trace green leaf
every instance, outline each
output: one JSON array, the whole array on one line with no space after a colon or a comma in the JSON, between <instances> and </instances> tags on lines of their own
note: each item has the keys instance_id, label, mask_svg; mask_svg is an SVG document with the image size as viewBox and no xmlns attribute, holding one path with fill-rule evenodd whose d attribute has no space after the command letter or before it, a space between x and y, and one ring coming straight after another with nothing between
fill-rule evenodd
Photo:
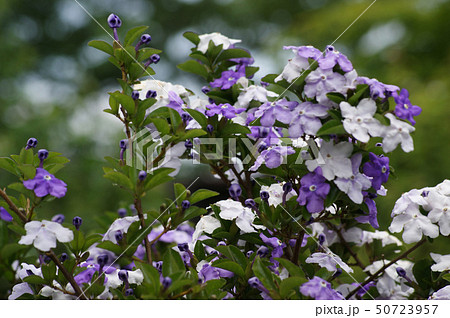
<instances>
[{"instance_id":1,"label":"green leaf","mask_svg":"<svg viewBox=\"0 0 450 318\"><path fill-rule=\"evenodd\" d=\"M110 241L103 241L97 245L98 248L102 248L112 252L116 254L116 255L120 255L122 252L122 251L121 247L114 243Z\"/></svg>"},{"instance_id":2,"label":"green leaf","mask_svg":"<svg viewBox=\"0 0 450 318\"><path fill-rule=\"evenodd\" d=\"M74 238L72 242L71 241L71 246L74 251L78 252L82 250L85 244L85 239L83 233L77 230L77 231L72 232L74 233Z\"/></svg>"},{"instance_id":3,"label":"green leaf","mask_svg":"<svg viewBox=\"0 0 450 318\"><path fill-rule=\"evenodd\" d=\"M195 245L194 250L194 254L200 262L201 261L205 259L205 250L203 244L200 240L198 240Z\"/></svg>"},{"instance_id":4,"label":"green leaf","mask_svg":"<svg viewBox=\"0 0 450 318\"><path fill-rule=\"evenodd\" d=\"M450 273L446 273L448 274L444 274L442 277L443 279L449 282L450 282Z\"/></svg>"},{"instance_id":5,"label":"green leaf","mask_svg":"<svg viewBox=\"0 0 450 318\"><path fill-rule=\"evenodd\" d=\"M135 103L131 96L126 95L119 92L114 92L109 94L120 103L129 114L134 114L135 112Z\"/></svg>"},{"instance_id":6,"label":"green leaf","mask_svg":"<svg viewBox=\"0 0 450 318\"><path fill-rule=\"evenodd\" d=\"M286 259L282 258L274 258L278 261L279 261L282 266L288 270L289 274L292 276L300 277L304 277L304 274L300 267L296 265L290 261Z\"/></svg>"},{"instance_id":7,"label":"green leaf","mask_svg":"<svg viewBox=\"0 0 450 318\"><path fill-rule=\"evenodd\" d=\"M172 168L160 168L154 171L153 170L153 174L149 174L145 180L144 189L147 191L159 185L172 180L175 179L172 177L168 175L174 171L176 170Z\"/></svg>"},{"instance_id":8,"label":"green leaf","mask_svg":"<svg viewBox=\"0 0 450 318\"><path fill-rule=\"evenodd\" d=\"M35 275L30 275L28 276L23 278L23 281L27 283L34 284L40 284L42 285L46 283L46 280L39 276Z\"/></svg>"},{"instance_id":9,"label":"green leaf","mask_svg":"<svg viewBox=\"0 0 450 318\"><path fill-rule=\"evenodd\" d=\"M36 169L33 165L29 164L23 164L25 165L20 165L18 166L19 170L23 173L25 179L32 179L34 178L36 173Z\"/></svg>"},{"instance_id":10,"label":"green leaf","mask_svg":"<svg viewBox=\"0 0 450 318\"><path fill-rule=\"evenodd\" d=\"M275 290L277 289L275 284L274 283L272 273L268 268L268 267L264 265L259 257L258 256L255 260L253 267L253 272L257 276L264 286L270 290Z\"/></svg>"},{"instance_id":11,"label":"green leaf","mask_svg":"<svg viewBox=\"0 0 450 318\"><path fill-rule=\"evenodd\" d=\"M200 126L204 128L206 127L208 123L207 124L207 119L204 114L194 109L185 109L200 125Z\"/></svg>"},{"instance_id":12,"label":"green leaf","mask_svg":"<svg viewBox=\"0 0 450 318\"><path fill-rule=\"evenodd\" d=\"M295 277L289 277L281 281L280 286L280 294L282 298L286 298L295 291L296 292L303 283L307 282L307 278Z\"/></svg>"},{"instance_id":13,"label":"green leaf","mask_svg":"<svg viewBox=\"0 0 450 318\"><path fill-rule=\"evenodd\" d=\"M182 201L186 199L187 195L187 193L186 189L184 185L179 183L175 183L174 186L174 192L177 204L180 205Z\"/></svg>"},{"instance_id":14,"label":"green leaf","mask_svg":"<svg viewBox=\"0 0 450 318\"><path fill-rule=\"evenodd\" d=\"M234 48L230 48L232 49L229 49L222 51L216 60L216 63L218 63L224 60L227 60L237 58L251 58L251 57L250 53L242 49Z\"/></svg>"},{"instance_id":15,"label":"green leaf","mask_svg":"<svg viewBox=\"0 0 450 318\"><path fill-rule=\"evenodd\" d=\"M345 130L341 121L334 119L332 119L325 123L319 130L316 135L319 136L336 134L336 135L340 134L344 134L348 133Z\"/></svg>"},{"instance_id":16,"label":"green leaf","mask_svg":"<svg viewBox=\"0 0 450 318\"><path fill-rule=\"evenodd\" d=\"M117 171L110 171L104 175L104 177L110 180L114 183L120 186L128 189L133 190L134 187L130 179L122 173Z\"/></svg>"},{"instance_id":17,"label":"green leaf","mask_svg":"<svg viewBox=\"0 0 450 318\"><path fill-rule=\"evenodd\" d=\"M170 248L166 251L166 252L163 258L163 266L162 273L164 277L171 275L176 273L185 271L185 265L178 252Z\"/></svg>"},{"instance_id":18,"label":"green leaf","mask_svg":"<svg viewBox=\"0 0 450 318\"><path fill-rule=\"evenodd\" d=\"M367 84L359 84L361 85L357 85L356 91L354 95L349 98L348 101L351 105L356 106L359 102L360 99L363 95L365 93L368 91L369 87Z\"/></svg>"},{"instance_id":19,"label":"green leaf","mask_svg":"<svg viewBox=\"0 0 450 318\"><path fill-rule=\"evenodd\" d=\"M99 50L104 52L112 56L114 55L114 50L112 46L108 43L104 41L98 40L93 40L89 42L88 41L88 45Z\"/></svg>"},{"instance_id":20,"label":"green leaf","mask_svg":"<svg viewBox=\"0 0 450 318\"><path fill-rule=\"evenodd\" d=\"M202 76L205 79L207 79L209 74L205 66L196 61L192 60L189 60L185 62L177 65L178 68L186 72L188 72Z\"/></svg>"},{"instance_id":21,"label":"green leaf","mask_svg":"<svg viewBox=\"0 0 450 318\"><path fill-rule=\"evenodd\" d=\"M14 232L20 235L26 235L26 232L24 228L16 224L8 224L7 227Z\"/></svg>"},{"instance_id":22,"label":"green leaf","mask_svg":"<svg viewBox=\"0 0 450 318\"><path fill-rule=\"evenodd\" d=\"M116 98L114 98L111 94L109 98L109 103L112 113L113 114L117 114L119 110L119 103Z\"/></svg>"},{"instance_id":23,"label":"green leaf","mask_svg":"<svg viewBox=\"0 0 450 318\"><path fill-rule=\"evenodd\" d=\"M154 124L157 129L161 134L162 135L168 135L170 132L170 126L167 121L166 119L158 118L150 118L149 121Z\"/></svg>"},{"instance_id":24,"label":"green leaf","mask_svg":"<svg viewBox=\"0 0 450 318\"><path fill-rule=\"evenodd\" d=\"M232 261L224 259L219 259L212 264L212 266L228 270L243 278L245 278L245 274L244 271L240 265Z\"/></svg>"},{"instance_id":25,"label":"green leaf","mask_svg":"<svg viewBox=\"0 0 450 318\"><path fill-rule=\"evenodd\" d=\"M140 35L144 33L148 28L148 26L137 26L139 27L135 27L129 30L126 35L124 41L124 46L132 45L135 40L140 37Z\"/></svg>"},{"instance_id":26,"label":"green leaf","mask_svg":"<svg viewBox=\"0 0 450 318\"><path fill-rule=\"evenodd\" d=\"M148 283L149 287L152 292L152 294L156 296L159 292L160 286L160 274L156 268L155 268L151 265L146 263L136 262L136 267L141 270L144 276L144 282Z\"/></svg>"},{"instance_id":27,"label":"green leaf","mask_svg":"<svg viewBox=\"0 0 450 318\"><path fill-rule=\"evenodd\" d=\"M375 113L373 117L379 121L380 121L380 123L386 126L389 126L390 124L390 120L386 117L378 113Z\"/></svg>"},{"instance_id":28,"label":"green leaf","mask_svg":"<svg viewBox=\"0 0 450 318\"><path fill-rule=\"evenodd\" d=\"M246 266L247 268L248 261L247 257L240 251L240 249L235 246L231 245L227 245L229 246L217 246L215 249L217 250L231 260L237 263L241 266L241 268L245 270Z\"/></svg>"},{"instance_id":29,"label":"green leaf","mask_svg":"<svg viewBox=\"0 0 450 318\"><path fill-rule=\"evenodd\" d=\"M187 131L186 132L186 133L182 135L182 138L183 140L190 139L201 136L205 135L207 133L204 130L200 129L191 129Z\"/></svg>"},{"instance_id":30,"label":"green leaf","mask_svg":"<svg viewBox=\"0 0 450 318\"><path fill-rule=\"evenodd\" d=\"M53 262L48 263L50 264L43 265L42 264L41 269L44 279L48 282L52 282L56 277L56 264Z\"/></svg>"},{"instance_id":31,"label":"green leaf","mask_svg":"<svg viewBox=\"0 0 450 318\"><path fill-rule=\"evenodd\" d=\"M345 96L340 93L334 92L330 92L332 93L327 93L326 96L332 101L338 104L339 104L343 101L345 101Z\"/></svg>"},{"instance_id":32,"label":"green leaf","mask_svg":"<svg viewBox=\"0 0 450 318\"><path fill-rule=\"evenodd\" d=\"M24 183L17 182L15 183L11 183L13 184L8 185L8 188L16 191L20 193L27 194L29 194L30 190L26 189L23 184Z\"/></svg>"},{"instance_id":33,"label":"green leaf","mask_svg":"<svg viewBox=\"0 0 450 318\"><path fill-rule=\"evenodd\" d=\"M184 33L183 32L183 37L184 37L188 40L192 42L193 44L197 46L200 41L198 34L197 34L193 32L188 31Z\"/></svg>"},{"instance_id":34,"label":"green leaf","mask_svg":"<svg viewBox=\"0 0 450 318\"><path fill-rule=\"evenodd\" d=\"M415 263L412 270L414 277L415 277L418 284L421 288L427 292L431 287L432 285L431 267L433 263L428 259L422 259Z\"/></svg>"},{"instance_id":35,"label":"green leaf","mask_svg":"<svg viewBox=\"0 0 450 318\"><path fill-rule=\"evenodd\" d=\"M22 148L22 149L19 156L19 162L17 163L24 164L28 164L32 165L34 162L34 154L32 149L28 149Z\"/></svg>"},{"instance_id":36,"label":"green leaf","mask_svg":"<svg viewBox=\"0 0 450 318\"><path fill-rule=\"evenodd\" d=\"M189 200L192 205L193 204L206 199L219 195L219 193L217 192L205 189L200 189L196 191L189 197Z\"/></svg>"},{"instance_id":37,"label":"green leaf","mask_svg":"<svg viewBox=\"0 0 450 318\"><path fill-rule=\"evenodd\" d=\"M5 157L1 157L0 160L0 168L5 170L17 176L18 176L16 168L15 169L16 165L15 163L12 159Z\"/></svg>"}]
</instances>

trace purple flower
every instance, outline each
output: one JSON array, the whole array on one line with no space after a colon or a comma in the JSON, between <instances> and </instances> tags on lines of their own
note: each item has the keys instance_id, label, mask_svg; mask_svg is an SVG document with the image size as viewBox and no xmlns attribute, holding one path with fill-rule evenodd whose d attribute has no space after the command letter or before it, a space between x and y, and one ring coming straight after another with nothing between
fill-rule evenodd
<instances>
[{"instance_id":1,"label":"purple flower","mask_svg":"<svg viewBox=\"0 0 450 318\"><path fill-rule=\"evenodd\" d=\"M289 146L275 146L262 151L260 155L256 160L254 164L250 169L250 171L256 171L260 167L262 163L266 163L265 164L267 168L272 169L279 167L283 162L285 156L295 153L294 149Z\"/></svg>"},{"instance_id":2,"label":"purple flower","mask_svg":"<svg viewBox=\"0 0 450 318\"><path fill-rule=\"evenodd\" d=\"M338 73L333 72L331 69L325 70L318 68L308 75L305 80L306 84L305 83L304 91L307 97L312 98L317 97L315 96L321 97L326 96L326 93L333 92L340 92L344 87L346 83L346 80L344 76Z\"/></svg>"},{"instance_id":3,"label":"purple flower","mask_svg":"<svg viewBox=\"0 0 450 318\"><path fill-rule=\"evenodd\" d=\"M220 114L229 119L236 117L236 113L237 114L241 113L246 110L243 108L236 109L231 105L227 103L225 104L218 104L220 105L212 104L207 106L208 110L206 110L206 115L210 117Z\"/></svg>"},{"instance_id":4,"label":"purple flower","mask_svg":"<svg viewBox=\"0 0 450 318\"><path fill-rule=\"evenodd\" d=\"M39 197L43 197L47 195L51 195L58 198L64 197L66 193L67 189L67 185L62 181L58 179L44 169L42 168L36 168L36 175L34 179L23 181L24 187L30 190L34 190L35 194Z\"/></svg>"},{"instance_id":5,"label":"purple flower","mask_svg":"<svg viewBox=\"0 0 450 318\"><path fill-rule=\"evenodd\" d=\"M331 288L331 284L319 277L315 276L314 278L305 283L300 287L300 291L304 296L308 296L317 300L342 300L345 298L339 293Z\"/></svg>"},{"instance_id":6,"label":"purple flower","mask_svg":"<svg viewBox=\"0 0 450 318\"><path fill-rule=\"evenodd\" d=\"M330 190L330 185L326 183L326 179L322 175L322 171L320 167L317 167L314 171L305 175L300 181L301 184L300 193L297 200L300 205L306 205L307 210L311 213L318 213L324 209L324 201L326 197Z\"/></svg>"},{"instance_id":7,"label":"purple flower","mask_svg":"<svg viewBox=\"0 0 450 318\"><path fill-rule=\"evenodd\" d=\"M241 77L245 77L245 72L240 69L237 71L229 70L222 72L221 77L216 79L212 82L210 84L211 88L212 87L220 88L222 90L226 90L232 87Z\"/></svg>"},{"instance_id":8,"label":"purple flower","mask_svg":"<svg viewBox=\"0 0 450 318\"><path fill-rule=\"evenodd\" d=\"M320 59L322 56L322 52L316 48L312 46L302 46L298 47L292 46L284 46L283 49L286 50L292 50L299 56L308 59L308 58L312 58L316 60Z\"/></svg>"},{"instance_id":9,"label":"purple flower","mask_svg":"<svg viewBox=\"0 0 450 318\"><path fill-rule=\"evenodd\" d=\"M207 263L202 266L202 267L198 274L199 278L204 282L215 279L218 279L222 277L229 278L234 276L234 274L230 271L224 269L218 268L212 266L208 263Z\"/></svg>"},{"instance_id":10,"label":"purple flower","mask_svg":"<svg viewBox=\"0 0 450 318\"><path fill-rule=\"evenodd\" d=\"M299 105L292 111L291 116L291 121L289 129L289 134L291 138L297 138L302 136L305 134L311 135L315 135L322 126L322 124L319 118L323 118L328 116L328 107L319 104L315 104L310 102L304 102Z\"/></svg>"},{"instance_id":11,"label":"purple flower","mask_svg":"<svg viewBox=\"0 0 450 318\"><path fill-rule=\"evenodd\" d=\"M416 121L413 118L413 116L418 116L422 111L421 107L414 105L412 105L409 99L409 93L406 89L402 89L400 94L394 93L394 99L397 105L394 112L397 117L401 119L405 119L411 122L412 125L415 125Z\"/></svg>"},{"instance_id":12,"label":"purple flower","mask_svg":"<svg viewBox=\"0 0 450 318\"><path fill-rule=\"evenodd\" d=\"M364 174L372 178L372 185L375 190L380 190L382 183L386 183L388 181L390 169L389 168L389 157L379 156L373 153L369 153L369 157L371 161L364 164L363 169Z\"/></svg>"},{"instance_id":13,"label":"purple flower","mask_svg":"<svg viewBox=\"0 0 450 318\"><path fill-rule=\"evenodd\" d=\"M165 106L175 109L180 115L183 113L182 106L184 105L184 101L181 98L177 93L173 91L169 91L168 93L169 103Z\"/></svg>"},{"instance_id":14,"label":"purple flower","mask_svg":"<svg viewBox=\"0 0 450 318\"><path fill-rule=\"evenodd\" d=\"M5 208L1 207L0 208L0 219L1 219L7 222L11 222L13 219L13 218L8 212Z\"/></svg>"},{"instance_id":15,"label":"purple flower","mask_svg":"<svg viewBox=\"0 0 450 318\"><path fill-rule=\"evenodd\" d=\"M377 218L377 210L376 203L373 199L373 197L376 197L376 194L368 193L363 191L363 195L365 192L364 202L367 206L369 211L369 215L363 215L355 218L356 221L362 223L368 223L377 230L379 228L379 224Z\"/></svg>"},{"instance_id":16,"label":"purple flower","mask_svg":"<svg viewBox=\"0 0 450 318\"><path fill-rule=\"evenodd\" d=\"M256 110L254 114L256 118L261 117L260 122L262 126L268 127L272 127L276 120L286 124L290 123L292 119L291 112L298 104L297 102L293 101L288 101L284 99L274 102L267 102L263 104Z\"/></svg>"},{"instance_id":17,"label":"purple flower","mask_svg":"<svg viewBox=\"0 0 450 318\"><path fill-rule=\"evenodd\" d=\"M282 137L283 135L280 127L272 127L254 126L250 126L251 133L246 135L250 138L254 140L262 139L261 142L267 145L276 144L279 142L279 137Z\"/></svg>"},{"instance_id":18,"label":"purple flower","mask_svg":"<svg viewBox=\"0 0 450 318\"><path fill-rule=\"evenodd\" d=\"M393 94L399 90L399 87L398 87L394 85L388 85L380 82L376 79L370 79L366 77L358 77L357 79L357 83L360 84L365 84L369 85L371 97L376 100L379 97L383 99L388 97L393 96Z\"/></svg>"},{"instance_id":19,"label":"purple flower","mask_svg":"<svg viewBox=\"0 0 450 318\"><path fill-rule=\"evenodd\" d=\"M321 69L326 70L333 69L337 63L344 72L349 72L353 70L353 68L352 64L345 55L336 50L335 50L333 46L327 46L326 52L324 57L322 57L318 60L319 66Z\"/></svg>"}]
</instances>

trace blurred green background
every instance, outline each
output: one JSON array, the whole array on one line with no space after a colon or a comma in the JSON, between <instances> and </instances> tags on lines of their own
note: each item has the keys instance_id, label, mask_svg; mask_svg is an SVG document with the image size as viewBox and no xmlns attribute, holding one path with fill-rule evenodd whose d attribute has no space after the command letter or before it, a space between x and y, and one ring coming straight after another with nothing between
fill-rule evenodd
<instances>
[{"instance_id":1,"label":"blurred green background","mask_svg":"<svg viewBox=\"0 0 450 318\"><path fill-rule=\"evenodd\" d=\"M0 8L0 156L18 153L30 136L39 139L38 147L62 153L72 161L58 176L68 183L69 191L65 197L47 204L40 209L41 216L49 217L57 213L64 213L69 219L76 215L85 217L87 227L94 227L93 216L102 217L106 211L114 211L131 203L123 193L113 187L102 176L103 156L119 156L118 142L124 135L118 120L101 111L107 104L107 92L118 88L115 78L119 76L115 68L108 63L105 55L86 45L92 39L112 40L82 9L74 0L32 1L1 0ZM414 152L407 154L398 149L391 155L391 163L399 179L392 178L387 185L388 196L378 199L381 226L385 229L389 223L389 215L395 201L402 193L411 189L435 185L450 176L449 130L450 110L450 41L450 3L446 0L378 0L335 44L336 48L348 55L360 75L378 78L382 82L408 88L412 103L423 107L423 114L417 119ZM192 0L78 0L107 29L106 18L112 12L118 14L124 23L119 35L135 25L149 25L153 39L152 46L164 50L161 61L155 68L157 79L179 83L198 92L201 85L194 76L182 73L175 65L187 59L191 44L181 36L187 30L203 33L218 31L232 38L242 39L240 46L251 49L257 65L261 67L257 79L266 74L280 72L291 54L282 50L283 45L313 45L321 49L334 41L373 1L343 0L287 0L283 1L219 0L212 1ZM157 207L165 194L171 197L171 189L161 188L145 203ZM176 180L187 185L199 174L197 170L189 169ZM218 187L213 178L205 178L193 187ZM0 171L0 187L14 180L6 173Z\"/></svg>"}]
</instances>

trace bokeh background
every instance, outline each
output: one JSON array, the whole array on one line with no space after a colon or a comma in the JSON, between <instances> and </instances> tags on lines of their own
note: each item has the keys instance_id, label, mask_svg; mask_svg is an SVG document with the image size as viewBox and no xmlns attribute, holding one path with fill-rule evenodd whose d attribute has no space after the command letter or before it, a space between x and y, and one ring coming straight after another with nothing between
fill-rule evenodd
<instances>
[{"instance_id":1,"label":"bokeh background","mask_svg":"<svg viewBox=\"0 0 450 318\"><path fill-rule=\"evenodd\" d=\"M74 0L30 1L2 0L0 6L0 156L18 153L29 137L39 138L38 147L60 152L71 159L71 163L58 176L68 183L69 191L65 198L44 204L39 213L45 218L61 212L68 218L78 215L86 219L85 227L94 229L107 211L114 211L131 203L126 196L102 177L103 156L118 156L118 141L125 136L117 119L101 111L107 104L107 92L117 89L117 70L107 62L106 55L86 45L92 39L112 40L82 9ZM422 107L424 112L417 118L414 153L405 154L399 149L392 154L391 161L398 179L392 178L387 185L389 195L378 199L381 226L385 229L389 223L389 215L395 201L402 193L411 189L435 185L450 176L449 132L450 108L450 18L450 4L448 0L378 0L335 44L336 48L348 55L360 75L375 77L383 82L408 88L413 103ZM177 69L175 65L187 59L191 45L181 34L187 30L203 33L218 31L230 37L242 39L240 46L251 50L260 69L256 78L281 71L291 52L282 51L282 45L313 45L322 49L337 38L370 4L372 0L285 0L281 1L223 0L78 0L108 31L106 19L111 12L118 14L124 23L118 34L124 36L125 30L137 25L149 25L153 47L163 49L161 62L155 66L157 79L178 83L198 92L201 85L196 78ZM147 205L157 207L165 195L171 196L172 189L160 187L147 198ZM195 169L188 169L176 179L187 186L200 172ZM218 188L219 184L201 170L202 179L194 187ZM6 172L0 172L0 187L14 180Z\"/></svg>"}]
</instances>

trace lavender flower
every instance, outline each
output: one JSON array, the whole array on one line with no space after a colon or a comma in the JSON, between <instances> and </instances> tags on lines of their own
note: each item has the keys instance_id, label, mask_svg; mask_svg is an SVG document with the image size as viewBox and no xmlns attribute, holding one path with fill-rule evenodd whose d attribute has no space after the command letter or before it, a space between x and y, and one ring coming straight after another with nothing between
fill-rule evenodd
<instances>
[{"instance_id":1,"label":"lavender flower","mask_svg":"<svg viewBox=\"0 0 450 318\"><path fill-rule=\"evenodd\" d=\"M253 166L248 170L252 171L256 171L264 162L266 167L270 169L276 168L280 166L283 162L285 157L291 154L295 154L295 150L289 146L274 146L262 151L260 155L256 160Z\"/></svg>"},{"instance_id":2,"label":"lavender flower","mask_svg":"<svg viewBox=\"0 0 450 318\"><path fill-rule=\"evenodd\" d=\"M307 210L311 213L318 213L324 209L324 201L326 197L330 190L330 185L326 183L326 179L322 175L322 169L318 166L314 171L305 175L300 181L301 185L300 189L300 193L297 200L300 205L306 205Z\"/></svg>"},{"instance_id":3,"label":"lavender flower","mask_svg":"<svg viewBox=\"0 0 450 318\"><path fill-rule=\"evenodd\" d=\"M412 125L415 125L416 121L413 118L413 116L418 116L422 111L421 107L414 105L412 105L409 99L409 93L407 89L402 89L399 94L395 93L393 96L396 103L395 111L394 112L397 117L401 119L405 119L411 122Z\"/></svg>"},{"instance_id":4,"label":"lavender flower","mask_svg":"<svg viewBox=\"0 0 450 318\"><path fill-rule=\"evenodd\" d=\"M51 195L58 198L64 197L66 193L67 189L67 185L62 181L58 179L43 168L37 168L35 177L32 179L24 181L23 182L24 187L30 190L33 190L37 197L44 197L47 195Z\"/></svg>"},{"instance_id":5,"label":"lavender flower","mask_svg":"<svg viewBox=\"0 0 450 318\"><path fill-rule=\"evenodd\" d=\"M379 224L377 218L377 209L375 201L372 199L377 196L374 194L368 193L363 191L363 195L365 192L364 202L368 208L369 210L369 214L367 215L363 215L355 218L356 221L362 223L368 223L374 227L375 229L379 228Z\"/></svg>"},{"instance_id":6,"label":"lavender flower","mask_svg":"<svg viewBox=\"0 0 450 318\"><path fill-rule=\"evenodd\" d=\"M51 220L53 222L55 222L61 224L64 222L65 218L66 217L62 214L58 214L54 216L53 216Z\"/></svg>"},{"instance_id":7,"label":"lavender flower","mask_svg":"<svg viewBox=\"0 0 450 318\"><path fill-rule=\"evenodd\" d=\"M299 104L293 100L293 102L283 99L272 103L268 102L261 105L254 113L255 117L261 117L260 121L262 126L268 127L272 127L276 120L286 124L290 123L292 119L291 115L291 111Z\"/></svg>"},{"instance_id":8,"label":"lavender flower","mask_svg":"<svg viewBox=\"0 0 450 318\"><path fill-rule=\"evenodd\" d=\"M222 104L216 105L217 104L212 104L208 106L208 110L205 112L207 116L211 117L215 115L222 115L227 118L230 119L235 118L237 113L238 114L239 114L246 110L243 108L239 108L237 109L231 105L227 103L226 104Z\"/></svg>"},{"instance_id":9,"label":"lavender flower","mask_svg":"<svg viewBox=\"0 0 450 318\"><path fill-rule=\"evenodd\" d=\"M369 85L370 93L372 98L375 99L380 98L384 99L394 95L393 94L399 90L399 87L392 85L383 84L376 79L370 79L366 77L358 77L357 79L357 83L360 84L365 84Z\"/></svg>"},{"instance_id":10,"label":"lavender flower","mask_svg":"<svg viewBox=\"0 0 450 318\"><path fill-rule=\"evenodd\" d=\"M232 70L229 70L222 72L221 77L216 79L212 82L210 84L211 87L219 88L222 90L226 90L231 88L241 77L245 77L245 72L241 70L237 71L237 72Z\"/></svg>"},{"instance_id":11,"label":"lavender flower","mask_svg":"<svg viewBox=\"0 0 450 318\"><path fill-rule=\"evenodd\" d=\"M388 181L390 171L389 166L389 157L382 156L378 156L373 153L369 153L370 162L366 162L363 166L363 170L364 174L372 178L371 183L372 181L372 186L375 190L379 190L382 184Z\"/></svg>"},{"instance_id":12,"label":"lavender flower","mask_svg":"<svg viewBox=\"0 0 450 318\"><path fill-rule=\"evenodd\" d=\"M333 289L331 288L331 284L319 277L315 276L314 278L305 283L300 287L300 291L303 295L308 296L317 300L343 300L344 298L343 296Z\"/></svg>"},{"instance_id":13,"label":"lavender flower","mask_svg":"<svg viewBox=\"0 0 450 318\"><path fill-rule=\"evenodd\" d=\"M311 135L315 135L322 126L322 124L319 118L324 118L328 116L328 107L323 105L318 104L314 104L310 102L305 102L300 104L292 111L291 116L291 120L289 128L289 134L291 138L296 138L301 137L305 134Z\"/></svg>"},{"instance_id":14,"label":"lavender flower","mask_svg":"<svg viewBox=\"0 0 450 318\"><path fill-rule=\"evenodd\" d=\"M353 70L353 68L352 64L345 55L336 50L333 46L327 46L325 56L320 58L319 58L318 62L321 69L326 70L333 69L337 63L344 72L349 72Z\"/></svg>"},{"instance_id":15,"label":"lavender flower","mask_svg":"<svg viewBox=\"0 0 450 318\"><path fill-rule=\"evenodd\" d=\"M8 212L6 209L0 206L0 219L1 219L7 222L12 222L13 218Z\"/></svg>"}]
</instances>

